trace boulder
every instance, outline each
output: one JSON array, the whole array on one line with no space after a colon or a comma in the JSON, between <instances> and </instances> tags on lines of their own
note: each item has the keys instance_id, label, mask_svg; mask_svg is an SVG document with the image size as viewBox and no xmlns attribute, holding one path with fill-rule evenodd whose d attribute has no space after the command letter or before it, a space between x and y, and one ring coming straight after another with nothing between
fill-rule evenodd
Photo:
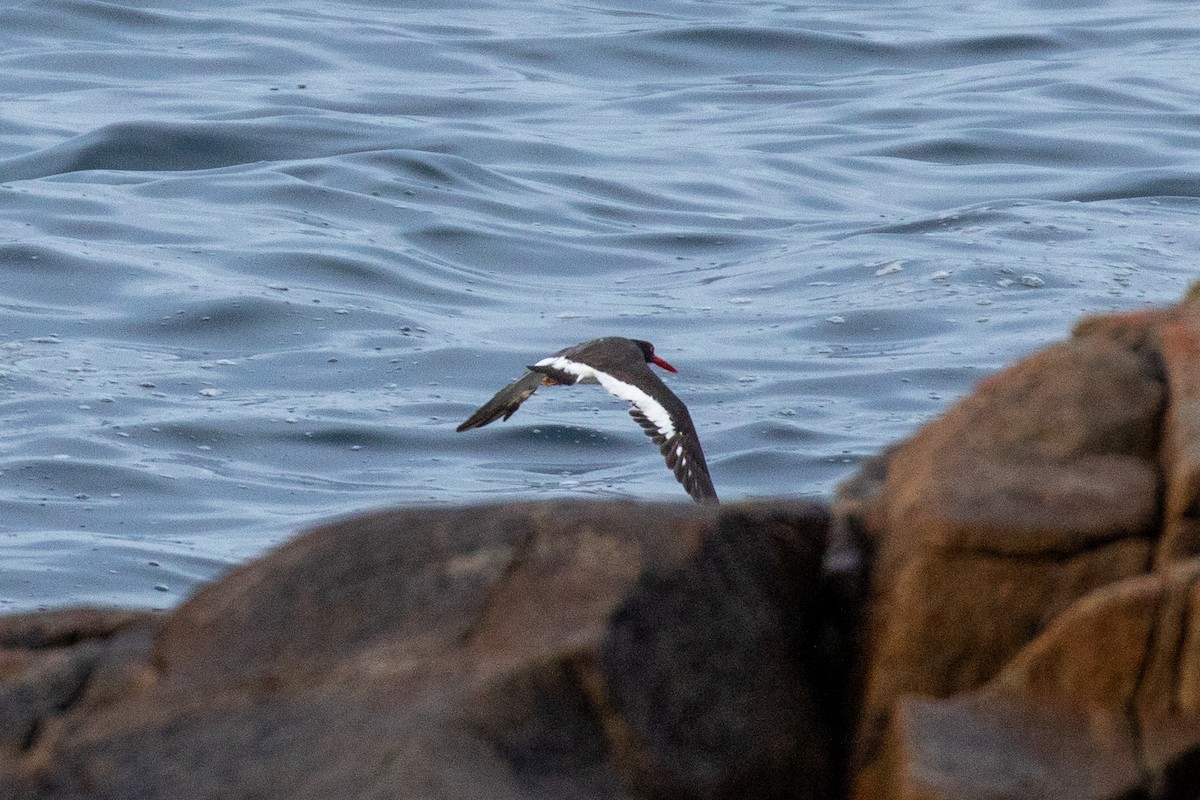
<instances>
[{"instance_id":1,"label":"boulder","mask_svg":"<svg viewBox=\"0 0 1200 800\"><path fill-rule=\"evenodd\" d=\"M945 697L983 685L1075 600L1101 587L1148 570L1158 521L1160 480L1154 456L1165 389L1155 359L1107 336L1088 336L1055 345L982 382L974 392L892 451L875 501L855 507L872 560L855 783L858 798L890 797L894 782L886 736L895 704L906 695Z\"/></svg>"},{"instance_id":2,"label":"boulder","mask_svg":"<svg viewBox=\"0 0 1200 800\"><path fill-rule=\"evenodd\" d=\"M1170 397L1163 423L1162 445L1160 458L1166 479L1164 506L1163 535L1157 554L1158 564L1163 564L1200 555L1200 307L1194 313L1180 314L1180 320L1162 329L1160 350L1170 392Z\"/></svg>"},{"instance_id":3,"label":"boulder","mask_svg":"<svg viewBox=\"0 0 1200 800\"><path fill-rule=\"evenodd\" d=\"M90 683L97 690L112 683L131 659L143 658L148 651L151 634L162 619L159 615L139 612L78 608L68 608L45 612L0 616L0 762L10 765L27 754L33 743L46 734L44 727L53 722L53 710L73 706Z\"/></svg>"},{"instance_id":4,"label":"boulder","mask_svg":"<svg viewBox=\"0 0 1200 800\"><path fill-rule=\"evenodd\" d=\"M1072 340L1051 346L981 383L971 395L875 461L845 487L834 508L834 551L848 539L860 555L868 588L859 651L858 721L850 781L855 798L1120 798L1134 796L1193 797L1200 791L1200 667L1200 635L1193 614L1200 560L1200 291L1175 307L1089 318L1077 324Z\"/></svg>"},{"instance_id":5,"label":"boulder","mask_svg":"<svg viewBox=\"0 0 1200 800\"><path fill-rule=\"evenodd\" d=\"M1200 788L1200 694L1197 672L1200 656L1200 558L1101 589L1076 603L1031 643L985 688L948 699L910 698L900 702L893 726L897 796L924 800L1119 800L1133 796L1194 797Z\"/></svg>"},{"instance_id":6,"label":"boulder","mask_svg":"<svg viewBox=\"0 0 1200 800\"><path fill-rule=\"evenodd\" d=\"M838 687L817 662L830 641L820 632L820 573L827 521L824 510L807 504L725 506L720 509L624 503L547 503L452 509L407 509L352 518L315 530L202 590L167 618L138 624L152 635L118 649L116 626L103 645L124 654L109 664L103 651L91 654L101 667L69 670L34 652L23 668L35 695L23 734L2 753L0 796L27 798L355 798L712 797L825 798L833 791L836 751L830 734Z\"/></svg>"}]
</instances>

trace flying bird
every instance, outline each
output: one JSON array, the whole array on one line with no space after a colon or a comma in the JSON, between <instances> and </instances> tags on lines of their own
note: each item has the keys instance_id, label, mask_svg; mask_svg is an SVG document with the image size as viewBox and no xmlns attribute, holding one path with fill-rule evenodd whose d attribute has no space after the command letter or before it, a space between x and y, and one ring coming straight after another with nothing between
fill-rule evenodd
<instances>
[{"instance_id":1,"label":"flying bird","mask_svg":"<svg viewBox=\"0 0 1200 800\"><path fill-rule=\"evenodd\" d=\"M613 395L631 403L630 414L660 449L668 466L690 496L698 503L716 503L718 499L712 483L695 427L685 405L650 368L650 363L673 373L678 370L657 355L649 342L621 337L605 337L566 348L528 367L527 373L504 388L456 429L460 432L484 426L500 418L507 420L540 386L573 385L579 383L598 383Z\"/></svg>"}]
</instances>

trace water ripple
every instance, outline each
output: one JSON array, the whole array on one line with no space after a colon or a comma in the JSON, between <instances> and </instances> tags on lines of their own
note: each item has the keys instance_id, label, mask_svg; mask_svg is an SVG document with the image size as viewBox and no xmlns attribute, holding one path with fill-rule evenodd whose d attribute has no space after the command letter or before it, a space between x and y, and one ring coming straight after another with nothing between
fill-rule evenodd
<instances>
[{"instance_id":1,"label":"water ripple","mask_svg":"<svg viewBox=\"0 0 1200 800\"><path fill-rule=\"evenodd\" d=\"M1174 300L1192 282L1200 232L1196 169L1198 88L1187 77L1200 55L1194 9L1178 0L1133 7L1108 0L955 11L924 3L793 6L669 0L654 4L480 3L249 6L137 4L51 0L0 9L7 45L0 58L6 122L0 140L0 499L0 560L5 608L76 602L169 606L196 584L316 520L375 505L565 496L683 499L677 484L619 402L596 387L542 389L508 422L457 435L455 425L533 360L585 339L618 333L648 339L681 371L666 380L691 408L721 496L824 495L865 457L929 419L989 372L1066 333L1079 314Z\"/></svg>"}]
</instances>

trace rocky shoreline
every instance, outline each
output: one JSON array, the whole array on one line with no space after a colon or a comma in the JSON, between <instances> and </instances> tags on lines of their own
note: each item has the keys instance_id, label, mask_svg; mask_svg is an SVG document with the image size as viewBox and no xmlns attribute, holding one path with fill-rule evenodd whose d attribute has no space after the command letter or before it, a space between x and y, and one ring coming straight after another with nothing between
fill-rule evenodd
<instances>
[{"instance_id":1,"label":"rocky shoreline","mask_svg":"<svg viewBox=\"0 0 1200 800\"><path fill-rule=\"evenodd\" d=\"M1192 295L1173 308L1084 319L1071 337L989 378L943 415L865 465L829 506L768 501L703 508L668 504L561 502L375 512L320 527L216 581L168 615L84 608L0 617L0 797L10 798L841 798L1194 798L1200 790L1200 425L1200 300Z\"/></svg>"}]
</instances>

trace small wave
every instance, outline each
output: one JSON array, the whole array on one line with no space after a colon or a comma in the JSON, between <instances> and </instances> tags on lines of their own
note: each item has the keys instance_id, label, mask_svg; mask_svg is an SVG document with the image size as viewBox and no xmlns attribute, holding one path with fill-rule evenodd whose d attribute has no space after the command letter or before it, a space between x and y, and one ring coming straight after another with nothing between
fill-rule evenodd
<instances>
[{"instance_id":1,"label":"small wave","mask_svg":"<svg viewBox=\"0 0 1200 800\"><path fill-rule=\"evenodd\" d=\"M1075 193L1058 197L1063 200L1075 200L1087 202L1140 198L1200 198L1200 173L1175 170L1154 169L1129 172L1091 185Z\"/></svg>"},{"instance_id":2,"label":"small wave","mask_svg":"<svg viewBox=\"0 0 1200 800\"><path fill-rule=\"evenodd\" d=\"M249 121L201 121L181 123L149 121L113 123L41 150L0 161L0 183L39 178L91 170L147 172L170 172L208 170L263 161L309 158L362 148L364 138L362 130L344 121L303 116L299 117L270 117Z\"/></svg>"}]
</instances>

